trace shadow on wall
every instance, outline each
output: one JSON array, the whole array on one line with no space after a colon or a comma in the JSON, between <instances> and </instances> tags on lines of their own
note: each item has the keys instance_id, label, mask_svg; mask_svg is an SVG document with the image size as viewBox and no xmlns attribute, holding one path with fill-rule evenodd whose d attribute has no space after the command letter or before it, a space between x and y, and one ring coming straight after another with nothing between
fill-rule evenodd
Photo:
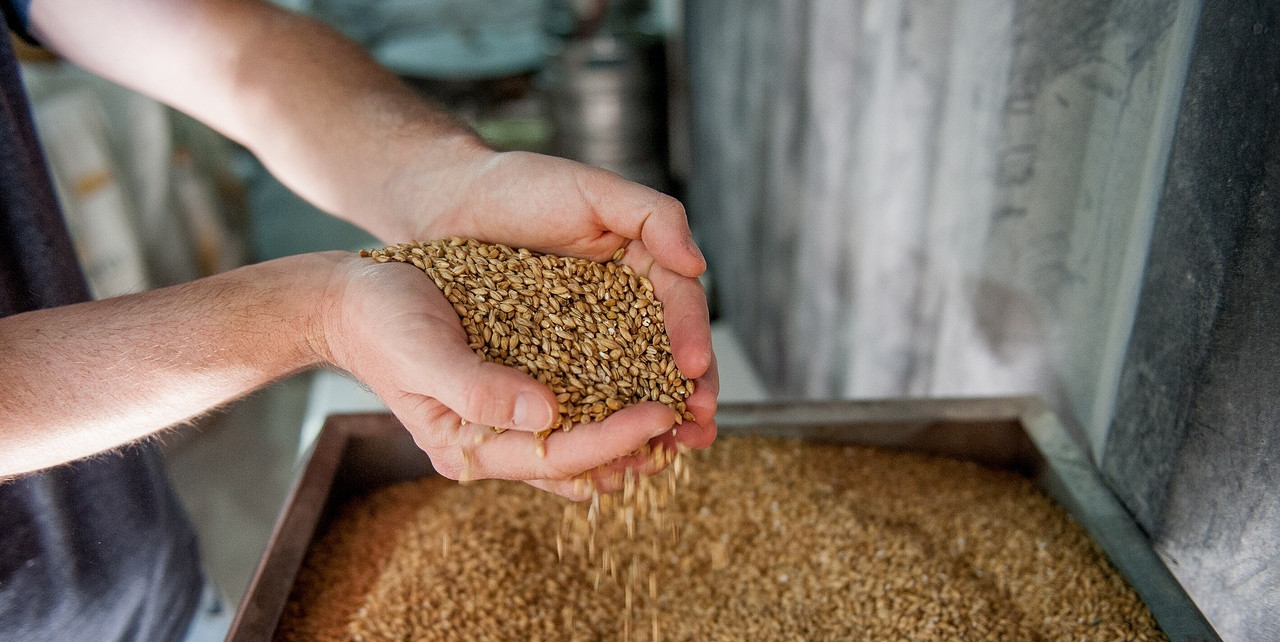
<instances>
[{"instance_id":1,"label":"shadow on wall","mask_svg":"<svg viewBox=\"0 0 1280 642\"><path fill-rule=\"evenodd\" d=\"M1045 353L1051 339L1039 310L1023 292L1006 284L989 280L978 281L973 290L973 309L976 333L983 347L973 357L993 360L991 380L994 387L1007 390L1024 389L1040 396L1051 406L1062 407L1070 402L1069 391L1057 372L1051 367ZM1078 444L1088 444L1088 437L1078 423L1064 423L1064 428ZM1090 453L1096 464L1099 459L1098 453Z\"/></svg>"}]
</instances>

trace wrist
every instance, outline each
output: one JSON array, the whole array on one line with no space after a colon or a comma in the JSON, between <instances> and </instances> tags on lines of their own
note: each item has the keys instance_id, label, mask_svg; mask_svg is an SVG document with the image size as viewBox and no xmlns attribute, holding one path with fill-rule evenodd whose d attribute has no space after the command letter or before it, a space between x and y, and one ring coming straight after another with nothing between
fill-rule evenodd
<instances>
[{"instance_id":1,"label":"wrist","mask_svg":"<svg viewBox=\"0 0 1280 642\"><path fill-rule=\"evenodd\" d=\"M469 211L468 203L476 182L487 166L502 155L469 131L435 138L425 145L422 137L409 136L400 138L402 149L392 162L385 163L392 169L380 188L377 210L368 213L378 220L377 228L369 230L388 243L435 239L441 236L460 233L462 220Z\"/></svg>"},{"instance_id":2,"label":"wrist","mask_svg":"<svg viewBox=\"0 0 1280 642\"><path fill-rule=\"evenodd\" d=\"M359 258L355 253L339 251L300 254L249 265L211 278L225 281L220 290L226 293L227 308L238 310L225 324L230 333L225 340L234 340L239 327L248 335L259 335L253 340L260 344L255 354L246 354L247 358L269 369L268 376L278 376L330 362L326 333L327 310L333 298L331 293L342 266Z\"/></svg>"},{"instance_id":3,"label":"wrist","mask_svg":"<svg viewBox=\"0 0 1280 642\"><path fill-rule=\"evenodd\" d=\"M305 268L315 281L308 285L308 294L302 302L302 335L304 339L303 348L312 365L324 365L342 368L344 362L342 344L346 322L343 315L343 305L348 296L348 289L355 271L367 266L367 262L356 253L340 251L314 253L295 257L312 263Z\"/></svg>"}]
</instances>

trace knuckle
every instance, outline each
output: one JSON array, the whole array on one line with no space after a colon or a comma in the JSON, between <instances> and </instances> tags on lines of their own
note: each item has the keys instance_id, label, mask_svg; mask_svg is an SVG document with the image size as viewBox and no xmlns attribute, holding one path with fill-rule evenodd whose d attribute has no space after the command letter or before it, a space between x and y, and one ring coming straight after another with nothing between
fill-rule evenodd
<instances>
[{"instance_id":1,"label":"knuckle","mask_svg":"<svg viewBox=\"0 0 1280 642\"><path fill-rule=\"evenodd\" d=\"M544 477L551 480L560 481L568 480L582 471L569 470L559 463L554 461L547 461L544 466Z\"/></svg>"},{"instance_id":2,"label":"knuckle","mask_svg":"<svg viewBox=\"0 0 1280 642\"><path fill-rule=\"evenodd\" d=\"M674 197L659 191L657 199L659 206L685 217L686 213L685 206L681 201Z\"/></svg>"},{"instance_id":3,"label":"knuckle","mask_svg":"<svg viewBox=\"0 0 1280 642\"><path fill-rule=\"evenodd\" d=\"M432 463L432 467L436 473L448 479L455 481L459 481L462 475L462 467L456 462L452 461L440 456L433 456L429 454Z\"/></svg>"}]
</instances>

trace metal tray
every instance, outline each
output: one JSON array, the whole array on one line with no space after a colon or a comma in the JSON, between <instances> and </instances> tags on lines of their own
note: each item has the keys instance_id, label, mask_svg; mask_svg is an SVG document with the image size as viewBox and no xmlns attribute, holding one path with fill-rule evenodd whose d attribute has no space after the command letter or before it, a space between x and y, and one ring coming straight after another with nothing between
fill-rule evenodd
<instances>
[{"instance_id":1,"label":"metal tray","mask_svg":"<svg viewBox=\"0 0 1280 642\"><path fill-rule=\"evenodd\" d=\"M1141 531L1105 485L1092 464L1042 402L1034 397L1004 398L723 404L716 415L721 435L750 434L805 438L813 441L881 446L963 458L1025 474L1076 518L1131 585L1172 640L1201 642L1221 639L1156 554ZM396 419L388 414L332 415L312 446L226 639L235 642L271 640L294 580L314 537L337 506L353 496L395 482L433 474L430 463Z\"/></svg>"}]
</instances>

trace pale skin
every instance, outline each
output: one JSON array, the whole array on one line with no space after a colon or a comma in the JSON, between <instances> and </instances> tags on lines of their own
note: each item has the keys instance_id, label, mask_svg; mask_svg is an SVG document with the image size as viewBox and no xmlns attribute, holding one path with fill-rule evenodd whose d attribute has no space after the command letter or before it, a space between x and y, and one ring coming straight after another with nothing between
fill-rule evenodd
<instances>
[{"instance_id":1,"label":"pale skin","mask_svg":"<svg viewBox=\"0 0 1280 642\"><path fill-rule=\"evenodd\" d=\"M687 403L696 420L677 426L674 412L654 402L625 408L600 424L548 437L545 457L537 457L534 433L556 421L554 397L546 386L516 370L484 362L469 350L457 316L428 278L404 264L377 264L344 251L303 255L261 263L172 288L0 318L0 477L17 475L109 450L177 424L296 372L322 365L349 371L383 399L443 475L516 479L567 496L581 499L584 487L573 479L587 475L607 489L622 466L653 473L656 465L627 455L653 441L702 449L714 440L717 381L704 295L696 277L706 268L678 201L599 169L532 153L495 153L441 111L422 100L340 35L315 21L249 0L123 0L111 3L34 0L31 10L32 30L52 49L90 70L183 110L251 149L285 184L318 206L391 242L457 235L602 261L625 246L627 264L651 279L664 306L676 364L699 385ZM511 428L505 433L477 438L476 425Z\"/></svg>"}]
</instances>

